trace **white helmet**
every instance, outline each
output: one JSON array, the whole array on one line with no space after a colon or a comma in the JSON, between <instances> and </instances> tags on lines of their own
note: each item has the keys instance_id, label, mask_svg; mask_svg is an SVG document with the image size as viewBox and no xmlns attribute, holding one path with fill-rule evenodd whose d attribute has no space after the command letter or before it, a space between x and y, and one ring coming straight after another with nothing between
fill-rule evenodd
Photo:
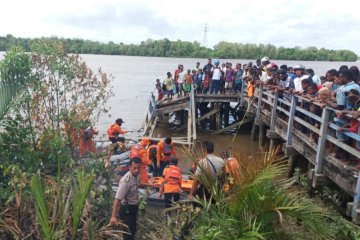
<instances>
[{"instance_id":1,"label":"white helmet","mask_svg":"<svg viewBox=\"0 0 360 240\"><path fill-rule=\"evenodd\" d=\"M265 56L261 59L261 63L268 62L270 61L268 57L266 56Z\"/></svg>"}]
</instances>

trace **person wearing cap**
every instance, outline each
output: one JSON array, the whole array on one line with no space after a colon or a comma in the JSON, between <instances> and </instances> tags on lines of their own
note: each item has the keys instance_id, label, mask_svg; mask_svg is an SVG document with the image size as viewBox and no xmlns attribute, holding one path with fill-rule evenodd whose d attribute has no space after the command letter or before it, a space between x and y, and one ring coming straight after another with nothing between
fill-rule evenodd
<instances>
[{"instance_id":1,"label":"person wearing cap","mask_svg":"<svg viewBox=\"0 0 360 240\"><path fill-rule=\"evenodd\" d=\"M165 139L158 142L157 147L156 153L157 155L157 162L158 176L160 176L163 172L164 168L169 164L169 159L170 161L171 157L176 157L176 153L174 147L171 137L166 137Z\"/></svg>"},{"instance_id":2,"label":"person wearing cap","mask_svg":"<svg viewBox=\"0 0 360 240\"><path fill-rule=\"evenodd\" d=\"M269 57L265 56L261 59L262 72L260 78L261 82L266 83L268 80L268 75L266 71L266 67L269 63L270 65L270 61Z\"/></svg>"},{"instance_id":3,"label":"person wearing cap","mask_svg":"<svg viewBox=\"0 0 360 240\"><path fill-rule=\"evenodd\" d=\"M120 137L119 134L124 134L128 132L121 129L121 126L124 122L122 118L117 118L119 119L116 119L115 123L112 123L107 130L107 132L109 139L113 144L118 142L125 142L125 138L124 137ZM118 147L117 144L115 146L114 152L116 152Z\"/></svg>"},{"instance_id":4,"label":"person wearing cap","mask_svg":"<svg viewBox=\"0 0 360 240\"><path fill-rule=\"evenodd\" d=\"M165 207L167 208L171 207L171 202L176 202L180 200L181 184L182 180L181 171L179 167L177 166L178 164L178 159L174 157L172 158L171 158L169 162L169 166L164 169L163 172L163 181L160 189L160 193L159 196L161 197L163 193L164 195L165 203Z\"/></svg>"},{"instance_id":5,"label":"person wearing cap","mask_svg":"<svg viewBox=\"0 0 360 240\"><path fill-rule=\"evenodd\" d=\"M139 179L139 172L141 161L139 158L135 157L130 159L130 168L128 172L120 179L118 189L116 193L112 208L112 212L110 221L110 225L118 223L118 218L126 225L128 226L130 234L124 234L123 239L128 240L135 240L138 207L139 199L138 195ZM118 209L120 205L120 210Z\"/></svg>"},{"instance_id":6,"label":"person wearing cap","mask_svg":"<svg viewBox=\"0 0 360 240\"><path fill-rule=\"evenodd\" d=\"M217 94L218 91L220 86L220 80L222 76L222 70L220 66L219 67L220 63L219 59L214 61L215 66L211 69L211 73L212 77L210 87L210 94Z\"/></svg>"},{"instance_id":7,"label":"person wearing cap","mask_svg":"<svg viewBox=\"0 0 360 240\"><path fill-rule=\"evenodd\" d=\"M302 65L296 65L295 67L294 65L294 70L296 77L294 80L294 91L300 93L304 92L303 91L303 89L301 83L304 79L308 79L310 77L307 75L305 75L305 67Z\"/></svg>"},{"instance_id":8,"label":"person wearing cap","mask_svg":"<svg viewBox=\"0 0 360 240\"><path fill-rule=\"evenodd\" d=\"M140 185L144 185L148 184L149 179L146 168L147 166L151 165L151 162L148 156L148 153L146 149L150 142L148 137L142 137L139 142L135 144L131 147L130 154L130 158L139 157L137 158L141 159L141 163L139 171L140 181Z\"/></svg>"}]
</instances>

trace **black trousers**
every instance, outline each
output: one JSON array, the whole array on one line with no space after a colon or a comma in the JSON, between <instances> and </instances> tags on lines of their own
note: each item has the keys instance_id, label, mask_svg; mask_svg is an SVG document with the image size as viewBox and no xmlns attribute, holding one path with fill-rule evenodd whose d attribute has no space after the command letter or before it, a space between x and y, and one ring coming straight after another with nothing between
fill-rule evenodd
<instances>
[{"instance_id":1,"label":"black trousers","mask_svg":"<svg viewBox=\"0 0 360 240\"><path fill-rule=\"evenodd\" d=\"M164 193L165 207L167 208L171 207L172 202L176 202L180 200L180 193Z\"/></svg>"},{"instance_id":2,"label":"black trousers","mask_svg":"<svg viewBox=\"0 0 360 240\"><path fill-rule=\"evenodd\" d=\"M109 137L109 140L114 144L115 144L115 146L113 150L114 154L115 153L118 151L118 144L117 144L114 143L121 142L125 142L125 138L121 137Z\"/></svg>"},{"instance_id":3,"label":"black trousers","mask_svg":"<svg viewBox=\"0 0 360 240\"><path fill-rule=\"evenodd\" d=\"M158 172L157 176L161 177L163 173L164 168L168 166L169 165L169 161L164 162L166 161L160 161L160 167L158 168Z\"/></svg>"},{"instance_id":4,"label":"black trousers","mask_svg":"<svg viewBox=\"0 0 360 240\"><path fill-rule=\"evenodd\" d=\"M138 209L138 205L121 205L119 213L119 219L125 224L129 227L129 232L130 230L131 235L127 234L124 234L124 240L133 240L135 239L136 229L137 215Z\"/></svg>"}]
</instances>

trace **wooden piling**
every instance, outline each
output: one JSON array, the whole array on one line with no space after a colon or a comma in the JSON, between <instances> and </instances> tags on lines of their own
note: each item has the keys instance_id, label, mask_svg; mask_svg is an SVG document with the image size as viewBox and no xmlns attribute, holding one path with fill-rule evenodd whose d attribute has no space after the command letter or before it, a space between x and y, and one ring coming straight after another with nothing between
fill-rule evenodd
<instances>
[{"instance_id":1,"label":"wooden piling","mask_svg":"<svg viewBox=\"0 0 360 240\"><path fill-rule=\"evenodd\" d=\"M265 126L264 124L260 124L259 127L259 139L258 144L261 149L264 145L265 139Z\"/></svg>"},{"instance_id":2,"label":"wooden piling","mask_svg":"<svg viewBox=\"0 0 360 240\"><path fill-rule=\"evenodd\" d=\"M223 116L224 120L224 127L230 126L229 125L229 121L230 107L230 103L225 103L223 104L224 108L223 106L224 112Z\"/></svg>"},{"instance_id":3,"label":"wooden piling","mask_svg":"<svg viewBox=\"0 0 360 240\"><path fill-rule=\"evenodd\" d=\"M255 123L255 119L254 119L251 132L251 138L250 138L253 142L256 138L257 126Z\"/></svg>"}]
</instances>

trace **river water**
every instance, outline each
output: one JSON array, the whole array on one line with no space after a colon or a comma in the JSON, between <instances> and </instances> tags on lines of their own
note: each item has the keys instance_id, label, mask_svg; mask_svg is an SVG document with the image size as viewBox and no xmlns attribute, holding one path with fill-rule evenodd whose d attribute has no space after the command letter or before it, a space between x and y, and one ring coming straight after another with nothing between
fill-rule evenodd
<instances>
[{"instance_id":1,"label":"river water","mask_svg":"<svg viewBox=\"0 0 360 240\"><path fill-rule=\"evenodd\" d=\"M100 132L101 137L105 137L106 129L109 124L119 117L123 118L125 122L122 128L130 130L139 129L143 121L146 105L150 92L154 90L155 81L158 77L162 82L166 75L166 71L173 73L178 64L183 64L185 69L192 69L198 60L201 67L207 64L207 59L179 58L143 57L121 56L95 55L82 55L82 57L87 63L90 68L95 69L100 67L107 73L113 76L112 89L116 95L107 103L111 108L110 113L112 117L105 116L101 118L96 127ZM292 61L276 60L275 63L279 65L284 64L291 66L301 63L307 68L313 68L317 75L325 75L326 71L333 68L338 69L342 65L360 65L359 61L355 63L335 62L297 61ZM245 129L237 136L233 145L242 152L252 152L257 151L257 143L251 142L248 133L249 129ZM217 147L217 150L220 151L230 145L234 137L222 135L221 136L211 137ZM243 60L228 59L223 61L231 62L234 67L236 63L246 64L250 61L255 62L254 60ZM205 134L199 134L199 140L208 139L209 136ZM127 135L131 137L135 136Z\"/></svg>"},{"instance_id":2,"label":"river water","mask_svg":"<svg viewBox=\"0 0 360 240\"><path fill-rule=\"evenodd\" d=\"M192 69L198 60L201 67L207 64L207 59L179 58L145 57L122 56L100 55L81 55L91 69L95 70L99 68L114 78L111 84L115 96L109 100L108 105L111 108L110 113L111 117L108 115L102 117L95 127L99 130L99 138L105 139L107 126L117 118L121 117L125 122L122 127L126 130L135 130L140 128L143 121L146 105L151 91L153 91L155 86L155 81L158 77L162 82L168 71L173 73L178 64L183 64L185 69ZM328 62L275 60L275 63L279 65L284 64L291 66L301 63L307 68L313 68L317 75L324 75L326 71L333 68L337 69L343 64L351 66L354 65L360 66L360 61L351 63L347 62ZM243 152L250 152L257 151L257 144L249 140L248 129L244 129L236 138L235 142L232 145ZM233 136L220 135L222 136L211 137L217 147L217 150L220 151L230 145L233 139ZM231 62L234 67L236 63L246 64L251 60L254 64L256 60L235 59L229 59L219 62ZM201 140L210 138L205 134L199 134L199 139ZM135 134L128 133L126 137L130 137L134 138L139 137ZM0 60L3 56L4 52L0 52ZM161 132L167 134L166 129Z\"/></svg>"}]
</instances>

